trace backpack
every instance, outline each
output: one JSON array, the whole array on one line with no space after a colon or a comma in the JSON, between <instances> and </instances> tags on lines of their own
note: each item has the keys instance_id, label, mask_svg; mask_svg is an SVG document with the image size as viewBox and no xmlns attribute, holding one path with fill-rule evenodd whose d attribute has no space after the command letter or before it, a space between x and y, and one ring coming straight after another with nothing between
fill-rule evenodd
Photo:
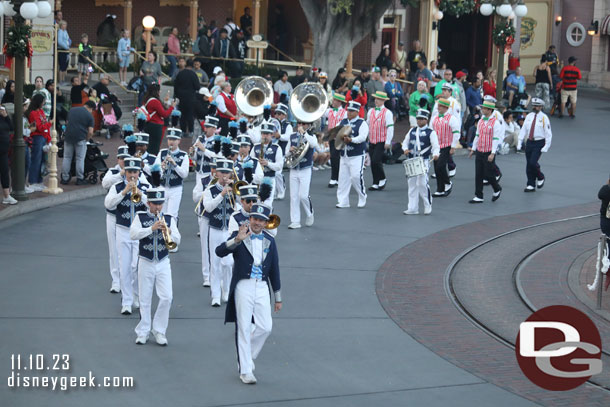
<instances>
[{"instance_id":1,"label":"backpack","mask_svg":"<svg viewBox=\"0 0 610 407\"><path fill-rule=\"evenodd\" d=\"M151 119L157 112L148 113L147 107L146 107L151 100L154 100L154 98L150 98L146 103L139 107L136 111L136 116L138 113L142 113L145 115L146 119L147 122L151 120Z\"/></svg>"}]
</instances>

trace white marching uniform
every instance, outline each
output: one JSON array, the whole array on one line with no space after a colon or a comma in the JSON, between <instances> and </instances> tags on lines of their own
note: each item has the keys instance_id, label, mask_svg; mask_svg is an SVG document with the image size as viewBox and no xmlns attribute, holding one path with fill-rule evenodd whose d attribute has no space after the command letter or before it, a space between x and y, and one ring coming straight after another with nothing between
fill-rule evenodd
<instances>
[{"instance_id":1,"label":"white marching uniform","mask_svg":"<svg viewBox=\"0 0 610 407\"><path fill-rule=\"evenodd\" d=\"M163 205L163 212L170 215L177 220L179 219L179 210L182 196L183 188L182 180L188 176L189 168L189 163L188 154L181 150L177 149L171 152L166 149L162 149L157 156L155 163L160 165L163 161L162 156L164 151L168 151L168 153L174 155L176 154L183 155L181 162L178 166L172 166L171 170L162 170L162 174L169 174L169 176L163 178L162 185L165 190L165 201ZM175 176L181 178L177 186L173 184L172 178L176 178ZM176 173L174 177L172 177L172 173Z\"/></svg>"},{"instance_id":2,"label":"white marching uniform","mask_svg":"<svg viewBox=\"0 0 610 407\"><path fill-rule=\"evenodd\" d=\"M310 185L312 176L313 156L314 150L321 148L318 143L316 137L306 132L302 136L309 144L309 150L296 167L290 169L290 215L291 223L300 224L301 218L301 205L305 213L306 218L312 217L314 212L310 197ZM299 134L295 132L289 139L290 143L287 147L288 151L291 146L295 146L298 144Z\"/></svg>"},{"instance_id":3,"label":"white marching uniform","mask_svg":"<svg viewBox=\"0 0 610 407\"><path fill-rule=\"evenodd\" d=\"M338 206L349 207L349 195L351 186L355 189L358 195L358 206L365 206L367 197L363 174L365 157L364 144L368 138L369 131L368 124L358 116L352 120L344 119L340 124L341 126L346 125L355 126L358 121L362 121L358 130L358 134L354 134L352 129L352 141L340 151L341 156L340 161L339 175L337 193ZM356 155L350 155L350 149L354 148L350 145L359 145L361 152Z\"/></svg>"},{"instance_id":4,"label":"white marching uniform","mask_svg":"<svg viewBox=\"0 0 610 407\"><path fill-rule=\"evenodd\" d=\"M214 152L211 147L213 146L214 136L209 137L203 137L203 140L200 140L204 146L209 146L210 148L205 147L205 150L201 150L197 147L195 147L193 155L199 170L195 172L196 180L196 184L199 184L200 180L210 175L210 171L203 171L204 167L203 163L204 157L210 160L220 156Z\"/></svg>"},{"instance_id":5,"label":"white marching uniform","mask_svg":"<svg viewBox=\"0 0 610 407\"><path fill-rule=\"evenodd\" d=\"M106 228L109 253L109 265L112 284L112 288L118 288L120 291L120 278L116 240L116 216L114 211L106 210ZM120 173L121 169L118 164L114 167L109 169L105 174L102 180L102 186L107 192L113 185L121 181L123 177Z\"/></svg>"},{"instance_id":6,"label":"white marching uniform","mask_svg":"<svg viewBox=\"0 0 610 407\"><path fill-rule=\"evenodd\" d=\"M152 259L146 258L140 249L139 256L138 278L139 286L140 310L140 320L135 329L136 336L148 336L152 326L152 330L165 335L169 319L169 313L173 296L170 259L163 240L154 237L150 240L155 239L153 251L157 248L157 252L152 255ZM130 228L130 238L137 242L147 237L155 235L151 228L153 219L148 222L151 226L145 227L141 224L140 216L136 216ZM180 243L181 237L174 218L170 219L169 226L171 238L176 244ZM151 325L151 315L153 287L156 291L159 301ZM152 214L145 212L138 212L138 215L145 214L152 218ZM157 236L162 232L157 231Z\"/></svg>"},{"instance_id":7,"label":"white marching uniform","mask_svg":"<svg viewBox=\"0 0 610 407\"><path fill-rule=\"evenodd\" d=\"M199 215L198 220L199 231L202 260L202 268L203 284L208 285L210 282L210 251L208 238L209 232L209 222L207 217ZM192 194L193 203L198 204L202 197L205 189L200 179L200 181L195 184Z\"/></svg>"},{"instance_id":8,"label":"white marching uniform","mask_svg":"<svg viewBox=\"0 0 610 407\"><path fill-rule=\"evenodd\" d=\"M271 146L265 143L266 149L264 157L268 162L267 166L269 170L277 172L282 170L284 162L284 157L281 148L277 145L273 145L271 142ZM273 206L273 203L275 191L275 174L271 179L272 181L272 192L270 196L264 203L269 206ZM258 148L259 152L261 143L253 145L255 146L252 149L250 154L252 158L259 158L259 155L254 151ZM272 146L275 146L275 154L271 151L273 150ZM260 166L260 160L259 163Z\"/></svg>"},{"instance_id":9,"label":"white marching uniform","mask_svg":"<svg viewBox=\"0 0 610 407\"><path fill-rule=\"evenodd\" d=\"M440 148L437 135L435 131L426 124L423 128L415 127L410 130L406 136L402 144L403 151L410 150L409 157L410 158L420 155L424 158L424 166L425 170L424 174L411 177L408 177L408 212L417 213L419 208L419 200L420 196L424 203L426 211L431 211L432 199L428 182L429 158L440 154Z\"/></svg>"}]
</instances>

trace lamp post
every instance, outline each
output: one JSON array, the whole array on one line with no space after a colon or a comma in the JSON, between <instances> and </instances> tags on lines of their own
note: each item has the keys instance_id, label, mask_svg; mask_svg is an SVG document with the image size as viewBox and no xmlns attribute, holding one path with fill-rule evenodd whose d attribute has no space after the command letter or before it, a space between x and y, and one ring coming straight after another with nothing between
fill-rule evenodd
<instances>
[{"instance_id":1,"label":"lamp post","mask_svg":"<svg viewBox=\"0 0 610 407\"><path fill-rule=\"evenodd\" d=\"M480 13L485 16L491 16L494 11L504 20L509 18L513 14L518 17L524 17L527 13L527 7L522 0L488 0L480 5ZM504 77L504 71L505 51L502 47L499 51L496 84L496 99L501 100L502 98L502 85Z\"/></svg>"},{"instance_id":2,"label":"lamp post","mask_svg":"<svg viewBox=\"0 0 610 407\"><path fill-rule=\"evenodd\" d=\"M146 35L146 53L145 58L147 58L147 56L151 49L151 40L152 30L155 26L156 22L154 17L149 15L147 15L142 19L142 23L143 27L147 34Z\"/></svg>"},{"instance_id":3,"label":"lamp post","mask_svg":"<svg viewBox=\"0 0 610 407\"><path fill-rule=\"evenodd\" d=\"M15 106L14 119L15 137L13 146L12 171L11 170L12 177L13 197L19 201L23 201L28 199L25 189L25 143L23 139L23 90L25 78L25 57L20 55L14 55L15 73L15 83L14 108ZM49 16L51 12L51 5L46 1L42 1L36 2L32 0L12 0L2 2L1 13L8 17L12 17L15 27L23 26L26 22L25 20L31 20L37 17L44 18Z\"/></svg>"}]
</instances>

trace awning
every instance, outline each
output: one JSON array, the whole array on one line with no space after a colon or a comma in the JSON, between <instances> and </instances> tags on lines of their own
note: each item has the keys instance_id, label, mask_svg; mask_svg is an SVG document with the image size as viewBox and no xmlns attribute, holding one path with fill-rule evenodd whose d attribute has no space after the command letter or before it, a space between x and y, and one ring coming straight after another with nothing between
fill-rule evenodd
<instances>
[{"instance_id":1,"label":"awning","mask_svg":"<svg viewBox=\"0 0 610 407\"><path fill-rule=\"evenodd\" d=\"M603 19L600 29L600 35L610 35L610 14Z\"/></svg>"}]
</instances>

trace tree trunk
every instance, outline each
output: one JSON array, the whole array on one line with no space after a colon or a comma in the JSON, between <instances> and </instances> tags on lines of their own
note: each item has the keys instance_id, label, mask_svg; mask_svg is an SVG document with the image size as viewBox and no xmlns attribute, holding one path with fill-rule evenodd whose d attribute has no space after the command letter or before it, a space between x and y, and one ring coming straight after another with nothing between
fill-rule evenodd
<instances>
[{"instance_id":1,"label":"tree trunk","mask_svg":"<svg viewBox=\"0 0 610 407\"><path fill-rule=\"evenodd\" d=\"M313 33L314 45L314 53L312 65L321 68L329 74L329 80L333 80L339 68L343 67L350 52L366 35L373 32L377 23L383 14L392 5L392 0L353 0L350 16L343 12L333 15L327 0L299 0Z\"/></svg>"}]
</instances>

